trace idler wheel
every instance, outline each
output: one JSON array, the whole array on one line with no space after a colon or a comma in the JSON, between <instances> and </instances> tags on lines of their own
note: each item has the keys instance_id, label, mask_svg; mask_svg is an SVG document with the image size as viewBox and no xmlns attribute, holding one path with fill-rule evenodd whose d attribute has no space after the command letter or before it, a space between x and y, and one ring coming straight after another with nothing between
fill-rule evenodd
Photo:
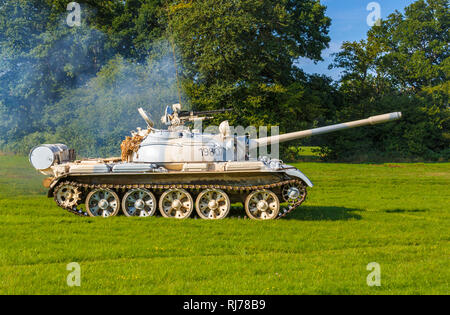
<instances>
[{"instance_id":1,"label":"idler wheel","mask_svg":"<svg viewBox=\"0 0 450 315\"><path fill-rule=\"evenodd\" d=\"M298 184L290 184L284 186L282 192L283 200L291 204L294 204L299 202L305 199L306 195L306 188L304 185Z\"/></svg>"},{"instance_id":2,"label":"idler wheel","mask_svg":"<svg viewBox=\"0 0 450 315\"><path fill-rule=\"evenodd\" d=\"M224 191L217 189L209 189L200 193L196 201L196 209L197 213L202 219L213 220L218 220L226 218L229 214L231 205L230 200L228 196Z\"/></svg>"}]
</instances>

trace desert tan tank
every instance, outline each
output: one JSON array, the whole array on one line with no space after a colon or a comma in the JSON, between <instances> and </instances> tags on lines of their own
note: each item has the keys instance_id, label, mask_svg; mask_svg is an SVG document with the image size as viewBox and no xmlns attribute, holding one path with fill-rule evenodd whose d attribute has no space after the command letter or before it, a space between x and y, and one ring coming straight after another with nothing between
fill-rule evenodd
<instances>
[{"instance_id":1,"label":"desert tan tank","mask_svg":"<svg viewBox=\"0 0 450 315\"><path fill-rule=\"evenodd\" d=\"M253 140L247 135L236 135L227 122L223 122L216 133L205 133L186 127L184 123L202 121L218 111L198 113L181 111L181 105L168 106L162 121L169 128L158 131L143 109L138 110L147 123L147 129L139 129L122 143L122 154L120 158L76 160L74 151L62 144L38 146L30 152L30 162L38 170L49 177L43 183L49 189L48 196L53 197L58 205L70 212L81 216L112 217L122 212L125 216L152 217L159 211L162 217L184 219L191 217L195 211L202 219L222 219L228 217L231 204L242 202L247 216L255 220L267 220L281 218L289 214L305 201L308 187L313 187L312 182L298 169L279 160L256 156L258 148L279 143L361 126L372 125L400 119L402 113L391 113L353 122Z\"/></svg>"}]
</instances>

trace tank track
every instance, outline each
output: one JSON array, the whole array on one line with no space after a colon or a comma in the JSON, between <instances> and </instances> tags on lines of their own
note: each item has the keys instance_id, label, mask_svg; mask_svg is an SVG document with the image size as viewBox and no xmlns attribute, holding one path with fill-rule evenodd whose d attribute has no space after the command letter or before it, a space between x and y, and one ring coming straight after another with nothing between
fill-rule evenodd
<instances>
[{"instance_id":1,"label":"tank track","mask_svg":"<svg viewBox=\"0 0 450 315\"><path fill-rule=\"evenodd\" d=\"M56 193L62 186L69 185L81 189L91 190L98 189L109 189L118 190L141 189L162 190L177 189L195 190L216 189L220 189L225 191L229 191L245 193L249 193L253 191L268 189L280 188L286 185L298 184L302 189L302 198L295 202L289 204L289 207L284 209L285 210L280 209L280 213L277 219L284 218L300 206L306 200L307 194L307 186L302 180L295 179L285 181L267 185L245 186L210 185L112 185L91 185L68 181L60 183L55 189L54 198L56 203L63 209L72 214L82 217L89 217L88 213L81 210L76 207L70 208L59 205L56 197Z\"/></svg>"}]
</instances>

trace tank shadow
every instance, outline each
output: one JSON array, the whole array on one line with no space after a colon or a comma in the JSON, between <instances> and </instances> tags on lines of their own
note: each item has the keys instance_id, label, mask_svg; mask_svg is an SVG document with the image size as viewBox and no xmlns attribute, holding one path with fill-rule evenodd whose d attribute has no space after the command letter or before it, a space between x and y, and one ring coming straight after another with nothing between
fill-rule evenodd
<instances>
[{"instance_id":1,"label":"tank shadow","mask_svg":"<svg viewBox=\"0 0 450 315\"><path fill-rule=\"evenodd\" d=\"M423 210L419 209L413 210L394 209L392 210L387 210L384 212L389 213L393 213L391 214L400 213L424 213L429 211L427 210Z\"/></svg>"},{"instance_id":2,"label":"tank shadow","mask_svg":"<svg viewBox=\"0 0 450 315\"><path fill-rule=\"evenodd\" d=\"M339 221L356 220L360 220L363 218L359 215L352 212L358 211L360 212L365 210L357 209L353 209L341 207L331 207L309 206L302 206L290 214L284 219L288 220L311 221Z\"/></svg>"}]
</instances>

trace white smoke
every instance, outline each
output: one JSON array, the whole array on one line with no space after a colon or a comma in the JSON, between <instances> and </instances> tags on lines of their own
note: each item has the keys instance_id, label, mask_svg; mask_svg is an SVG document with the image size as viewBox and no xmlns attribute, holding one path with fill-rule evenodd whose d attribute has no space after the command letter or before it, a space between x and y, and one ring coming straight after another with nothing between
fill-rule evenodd
<instances>
[{"instance_id":1,"label":"white smoke","mask_svg":"<svg viewBox=\"0 0 450 315\"><path fill-rule=\"evenodd\" d=\"M95 157L119 153L121 140L138 126L144 127L145 123L136 111L141 106L150 113L157 124L167 105L179 102L176 72L172 48L167 39L156 42L148 49L149 54L145 61L139 62L128 60L118 55L91 56L95 52L109 44L107 36L98 30L83 23L80 27L69 28L66 23L66 14L60 16L58 24L38 36L39 45L32 51L34 55L44 55L48 58L26 58L18 64L6 47L0 45L0 147L7 147L13 151L25 153L33 146L43 143L64 143L76 149L81 155ZM30 111L26 103L14 104L5 96L23 93L23 87L37 95L49 95L51 91L38 91L31 85L39 78L45 79L45 73L50 73L62 81L70 80L74 88L58 91L63 87L55 86L51 87L60 94L56 99L37 99L29 101L40 101L46 105L38 112ZM6 134L14 135L13 140L22 139L14 144L6 145ZM33 121L33 126L19 126L22 116L27 116L21 121ZM83 16L95 14L83 6ZM14 86L13 82L22 82L23 85ZM58 40L47 40L56 36ZM183 105L187 108L186 103L183 99Z\"/></svg>"},{"instance_id":2,"label":"white smoke","mask_svg":"<svg viewBox=\"0 0 450 315\"><path fill-rule=\"evenodd\" d=\"M179 102L178 97L176 74L174 60L169 49L170 45L164 40L155 44L152 55L143 63L136 63L117 56L111 59L99 72L96 77L90 80L85 86L69 92L56 106L59 115L52 114L52 107L46 114L49 119L48 124L56 126L56 135L67 135L66 139L59 139L58 142L63 141L83 154L96 157L119 153L121 141L139 126L143 127L147 126L138 113L138 108L143 107L150 115L158 128L166 105L170 105ZM85 136L81 137L85 131Z\"/></svg>"}]
</instances>

